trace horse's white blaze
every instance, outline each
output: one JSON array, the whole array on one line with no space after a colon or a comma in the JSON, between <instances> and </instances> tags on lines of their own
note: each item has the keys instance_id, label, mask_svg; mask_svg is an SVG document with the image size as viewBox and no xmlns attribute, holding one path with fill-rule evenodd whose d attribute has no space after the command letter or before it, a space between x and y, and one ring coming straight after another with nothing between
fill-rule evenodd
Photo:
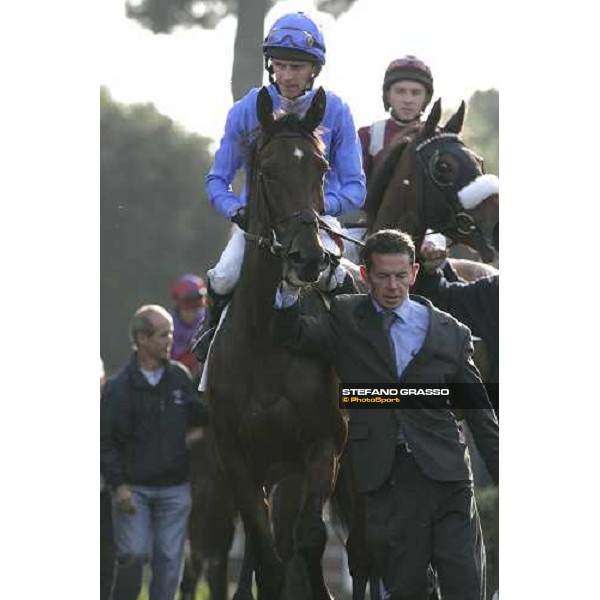
<instances>
[{"instance_id":1,"label":"horse's white blaze","mask_svg":"<svg viewBox=\"0 0 600 600\"><path fill-rule=\"evenodd\" d=\"M294 157L298 159L299 162L302 158L303 158L304 154L302 150L298 147L295 147L293 154Z\"/></svg>"},{"instance_id":2,"label":"horse's white blaze","mask_svg":"<svg viewBox=\"0 0 600 600\"><path fill-rule=\"evenodd\" d=\"M460 202L464 209L468 210L473 209L479 205L485 199L495 194L499 194L499 178L495 175L489 174L485 174L479 176L473 181L458 192L458 197Z\"/></svg>"}]
</instances>

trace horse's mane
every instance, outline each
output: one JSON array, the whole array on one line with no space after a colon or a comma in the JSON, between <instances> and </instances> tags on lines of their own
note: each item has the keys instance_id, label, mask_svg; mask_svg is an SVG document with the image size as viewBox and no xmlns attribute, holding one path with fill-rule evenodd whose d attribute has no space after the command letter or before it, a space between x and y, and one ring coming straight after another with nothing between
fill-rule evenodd
<instances>
[{"instance_id":1,"label":"horse's mane","mask_svg":"<svg viewBox=\"0 0 600 600\"><path fill-rule=\"evenodd\" d=\"M375 172L369 181L366 199L364 204L369 223L374 222L382 202L386 190L389 184L401 155L405 149L412 140L412 138L403 138L398 144L392 147L384 161Z\"/></svg>"}]
</instances>

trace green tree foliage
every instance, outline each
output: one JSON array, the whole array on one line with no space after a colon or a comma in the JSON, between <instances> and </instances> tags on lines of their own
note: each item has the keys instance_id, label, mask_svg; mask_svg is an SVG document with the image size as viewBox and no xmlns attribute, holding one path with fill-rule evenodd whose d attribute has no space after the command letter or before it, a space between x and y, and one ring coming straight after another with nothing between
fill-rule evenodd
<instances>
[{"instance_id":1,"label":"green tree foliage","mask_svg":"<svg viewBox=\"0 0 600 600\"><path fill-rule=\"evenodd\" d=\"M226 225L210 207L204 189L204 177L212 161L208 148L210 140L183 132L169 119L159 114L152 105L123 106L113 101L106 90L101 90L101 353L109 373L126 360L129 350L127 334L129 320L136 308L145 303L158 303L170 308L169 289L174 279L188 271L203 275L208 267L215 262L226 241Z\"/></svg>"},{"instance_id":2,"label":"green tree foliage","mask_svg":"<svg viewBox=\"0 0 600 600\"><path fill-rule=\"evenodd\" d=\"M170 33L177 27L187 27L198 26L211 29L215 27L221 19L232 14L237 16L238 24L234 46L234 60L232 72L232 93L235 100L243 96L250 88L259 86L262 81L263 60L261 50L261 44L263 37L264 20L267 13L277 0L126 0L127 16L138 21L141 25L156 33ZM330 13L336 18L351 7L355 0L315 0L315 5L319 10Z\"/></svg>"},{"instance_id":3,"label":"green tree foliage","mask_svg":"<svg viewBox=\"0 0 600 600\"><path fill-rule=\"evenodd\" d=\"M485 169L487 173L499 174L499 94L497 90L492 89L485 91L476 91L469 100L467 114L463 134L463 138L466 144L483 157L485 162Z\"/></svg>"}]
</instances>

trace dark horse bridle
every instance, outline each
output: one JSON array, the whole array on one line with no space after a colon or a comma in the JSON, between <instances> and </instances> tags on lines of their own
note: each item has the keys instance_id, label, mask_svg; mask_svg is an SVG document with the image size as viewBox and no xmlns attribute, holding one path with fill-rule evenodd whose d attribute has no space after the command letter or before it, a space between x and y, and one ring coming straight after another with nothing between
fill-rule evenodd
<instances>
[{"instance_id":1,"label":"dark horse bridle","mask_svg":"<svg viewBox=\"0 0 600 600\"><path fill-rule=\"evenodd\" d=\"M485 241L483 233L473 217L466 212L459 199L456 181L444 182L436 175L435 166L444 150L456 156L450 149L454 146L466 147L464 143L456 133L440 132L422 141L416 145L415 150L421 173L421 181L419 203L420 219L422 223L429 223L434 233L441 233L453 239L474 236L478 236ZM440 194L429 194L430 202L425 202L425 190L431 181ZM484 171L483 160L467 149L479 164L482 174Z\"/></svg>"}]
</instances>

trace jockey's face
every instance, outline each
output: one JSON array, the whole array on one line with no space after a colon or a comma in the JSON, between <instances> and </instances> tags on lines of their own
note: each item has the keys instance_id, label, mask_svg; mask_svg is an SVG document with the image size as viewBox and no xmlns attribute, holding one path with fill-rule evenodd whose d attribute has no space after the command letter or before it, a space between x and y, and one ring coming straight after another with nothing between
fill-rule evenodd
<instances>
[{"instance_id":1,"label":"jockey's face","mask_svg":"<svg viewBox=\"0 0 600 600\"><path fill-rule=\"evenodd\" d=\"M194 324L198 318L199 311L199 307L191 306L181 306L178 311L180 318L185 324L190 326Z\"/></svg>"},{"instance_id":2,"label":"jockey's face","mask_svg":"<svg viewBox=\"0 0 600 600\"><path fill-rule=\"evenodd\" d=\"M414 284L419 268L418 264L410 264L410 259L408 255L403 253L386 254L374 252L371 256L371 263L370 267L361 266L361 276L369 288L372 296L382 307L393 309L399 307L408 296L410 287Z\"/></svg>"},{"instance_id":3,"label":"jockey's face","mask_svg":"<svg viewBox=\"0 0 600 600\"><path fill-rule=\"evenodd\" d=\"M273 59L272 64L275 80L279 87L281 94L288 99L294 99L302 95L309 85L313 75L313 66L310 62Z\"/></svg>"},{"instance_id":4,"label":"jockey's face","mask_svg":"<svg viewBox=\"0 0 600 600\"><path fill-rule=\"evenodd\" d=\"M418 82L409 80L400 80L391 85L387 93L387 99L396 116L403 120L407 121L415 119L424 111L427 95L427 91L424 85Z\"/></svg>"}]
</instances>

